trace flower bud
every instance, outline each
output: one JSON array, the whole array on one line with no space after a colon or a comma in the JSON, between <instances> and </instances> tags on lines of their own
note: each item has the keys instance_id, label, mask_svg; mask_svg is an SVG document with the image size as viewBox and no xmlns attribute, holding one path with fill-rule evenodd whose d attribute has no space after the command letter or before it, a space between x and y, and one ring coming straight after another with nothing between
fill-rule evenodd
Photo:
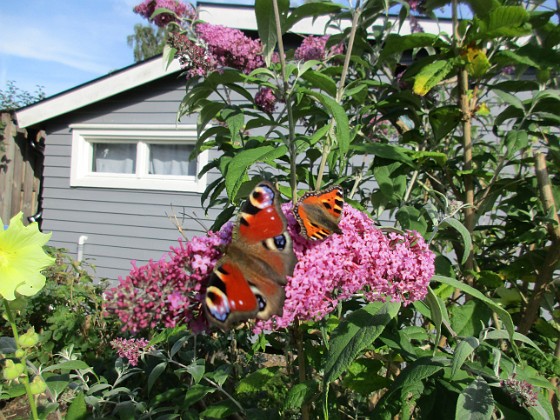
<instances>
[{"instance_id":1,"label":"flower bud","mask_svg":"<svg viewBox=\"0 0 560 420\"><path fill-rule=\"evenodd\" d=\"M24 357L26 353L25 351L21 349L17 349L15 353L15 357L19 359L23 358Z\"/></svg>"},{"instance_id":2,"label":"flower bud","mask_svg":"<svg viewBox=\"0 0 560 420\"><path fill-rule=\"evenodd\" d=\"M33 395L41 394L42 393L46 390L47 386L43 379L39 376L35 376L33 380L29 385L30 390Z\"/></svg>"},{"instance_id":3,"label":"flower bud","mask_svg":"<svg viewBox=\"0 0 560 420\"><path fill-rule=\"evenodd\" d=\"M23 373L24 369L24 365L21 363L14 363L13 360L7 359L9 360L6 360L4 368L2 373L5 380L9 381L10 380L16 379L18 377Z\"/></svg>"},{"instance_id":4,"label":"flower bud","mask_svg":"<svg viewBox=\"0 0 560 420\"><path fill-rule=\"evenodd\" d=\"M26 333L20 336L19 335L18 342L19 346L23 348L29 348L34 346L38 343L39 339L39 335L35 332L33 327L30 327Z\"/></svg>"}]
</instances>

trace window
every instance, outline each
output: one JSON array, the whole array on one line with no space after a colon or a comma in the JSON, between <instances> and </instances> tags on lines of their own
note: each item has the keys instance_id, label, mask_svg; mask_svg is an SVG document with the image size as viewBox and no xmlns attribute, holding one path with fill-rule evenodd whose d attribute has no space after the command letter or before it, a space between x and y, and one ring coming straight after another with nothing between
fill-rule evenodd
<instances>
[{"instance_id":1,"label":"window","mask_svg":"<svg viewBox=\"0 0 560 420\"><path fill-rule=\"evenodd\" d=\"M196 126L138 125L87 125L77 124L71 126L72 134L71 186L138 189L154 189L161 190L203 192L206 186L206 177L197 178L197 174L208 161L207 152L203 152L194 160L189 160L196 138Z\"/></svg>"}]
</instances>

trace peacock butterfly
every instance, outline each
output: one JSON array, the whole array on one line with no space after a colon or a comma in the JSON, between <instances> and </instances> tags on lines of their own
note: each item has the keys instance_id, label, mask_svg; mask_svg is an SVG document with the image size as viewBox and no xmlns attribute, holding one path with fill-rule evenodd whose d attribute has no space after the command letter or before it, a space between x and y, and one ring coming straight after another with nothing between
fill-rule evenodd
<instances>
[{"instance_id":1,"label":"peacock butterfly","mask_svg":"<svg viewBox=\"0 0 560 420\"><path fill-rule=\"evenodd\" d=\"M267 320L273 315L282 315L285 294L283 286L287 283L286 276L292 275L296 262L296 258L293 251L291 238L287 231L287 222L280 206L280 194L269 181L261 181L253 190L241 208L232 236L232 241L227 247L224 255L217 263L209 279L203 305L208 321L226 331L233 324L253 318Z\"/></svg>"},{"instance_id":2,"label":"peacock butterfly","mask_svg":"<svg viewBox=\"0 0 560 420\"><path fill-rule=\"evenodd\" d=\"M334 186L318 192L308 192L299 199L294 209L294 214L301 228L300 234L307 239L312 240L322 240L334 233L343 233L338 226L341 218L344 202L343 189L339 186Z\"/></svg>"}]
</instances>

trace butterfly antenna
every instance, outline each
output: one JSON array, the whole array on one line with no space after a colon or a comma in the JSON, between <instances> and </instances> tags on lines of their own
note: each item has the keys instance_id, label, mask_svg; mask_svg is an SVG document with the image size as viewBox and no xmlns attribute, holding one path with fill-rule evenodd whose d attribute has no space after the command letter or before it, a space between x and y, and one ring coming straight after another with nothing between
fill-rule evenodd
<instances>
[{"instance_id":1,"label":"butterfly antenna","mask_svg":"<svg viewBox=\"0 0 560 420\"><path fill-rule=\"evenodd\" d=\"M185 219L189 219L195 222L200 225L202 229L206 234L209 232L209 228L204 225L197 216L194 212L190 215L184 211L182 214L182 218L180 222L172 204L171 206L171 215L166 213L166 216L170 219L172 223L177 229L183 238L188 239L184 232L183 225Z\"/></svg>"}]
</instances>

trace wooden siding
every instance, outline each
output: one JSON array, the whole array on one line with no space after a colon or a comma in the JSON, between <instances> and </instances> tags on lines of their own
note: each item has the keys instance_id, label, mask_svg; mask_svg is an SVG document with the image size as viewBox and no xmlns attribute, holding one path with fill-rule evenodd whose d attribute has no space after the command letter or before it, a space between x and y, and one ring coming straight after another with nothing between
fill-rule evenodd
<instances>
[{"instance_id":1,"label":"wooden siding","mask_svg":"<svg viewBox=\"0 0 560 420\"><path fill-rule=\"evenodd\" d=\"M176 246L180 234L168 217L174 211L180 219L183 214L187 215L183 220L183 227L187 236L200 235L205 231L201 225L188 216L195 218L208 228L216 216L217 210L204 215L201 207L200 194L165 191L70 187L71 144L72 136L69 124L175 124L177 109L184 95L184 81L170 76L50 121L46 128L47 136L45 152L43 198L43 216L42 229L46 232L52 231L53 235L50 243L54 246L65 248L76 258L79 238L83 235L87 236L83 250L84 259L96 266L96 275L101 278L116 279L129 273L133 259L140 265L151 259L158 260L169 250L170 246ZM182 119L181 124L194 124L196 120L192 117ZM217 173L210 173L208 183L217 177Z\"/></svg>"},{"instance_id":2,"label":"wooden siding","mask_svg":"<svg viewBox=\"0 0 560 420\"><path fill-rule=\"evenodd\" d=\"M41 141L41 137L32 132L28 133L27 130L20 130L15 126L10 113L2 113L1 116L3 131L0 136L0 217L5 225L15 215L22 211L25 218L35 215L39 208L40 188L43 159Z\"/></svg>"}]
</instances>

